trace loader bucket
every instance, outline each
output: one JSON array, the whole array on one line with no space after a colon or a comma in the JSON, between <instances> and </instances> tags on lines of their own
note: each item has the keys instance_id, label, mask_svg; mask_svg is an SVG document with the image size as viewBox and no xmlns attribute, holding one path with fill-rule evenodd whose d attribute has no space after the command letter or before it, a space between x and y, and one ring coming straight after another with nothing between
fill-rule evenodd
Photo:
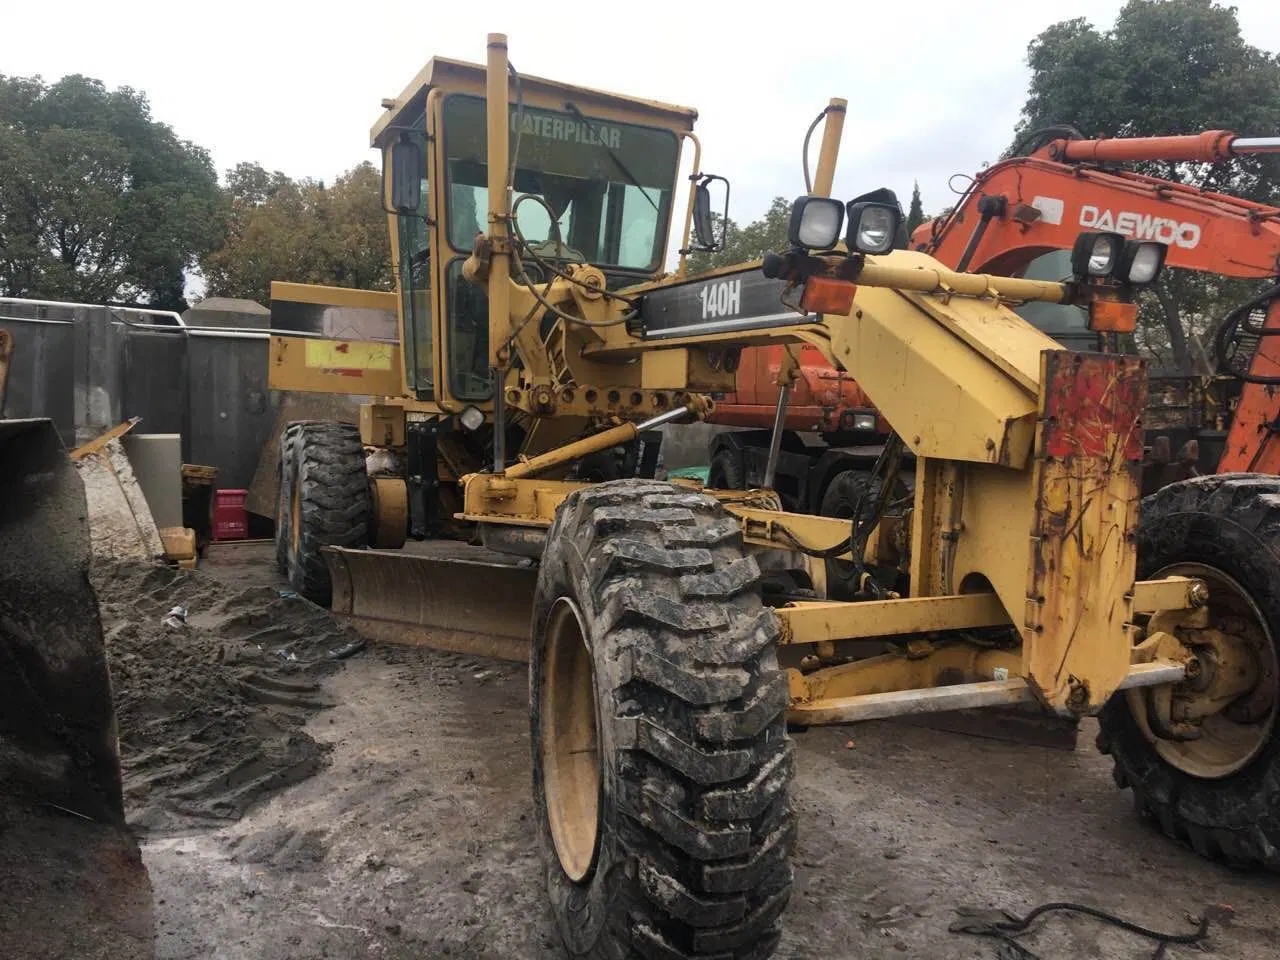
<instances>
[{"instance_id":1,"label":"loader bucket","mask_svg":"<svg viewBox=\"0 0 1280 960\"><path fill-rule=\"evenodd\" d=\"M332 612L347 619L362 634L376 641L430 646L439 649L522 662L529 660L529 637L537 569L530 561L498 556L451 540L408 545L404 550L361 550L327 547L323 551L332 582ZM449 550L436 556L424 551L432 548Z\"/></svg>"},{"instance_id":2,"label":"loader bucket","mask_svg":"<svg viewBox=\"0 0 1280 960\"><path fill-rule=\"evenodd\" d=\"M116 727L101 622L88 575L90 554L85 491L50 420L0 420L0 938L8 955L28 957L151 957L154 932L150 887L136 843L125 826Z\"/></svg>"}]
</instances>

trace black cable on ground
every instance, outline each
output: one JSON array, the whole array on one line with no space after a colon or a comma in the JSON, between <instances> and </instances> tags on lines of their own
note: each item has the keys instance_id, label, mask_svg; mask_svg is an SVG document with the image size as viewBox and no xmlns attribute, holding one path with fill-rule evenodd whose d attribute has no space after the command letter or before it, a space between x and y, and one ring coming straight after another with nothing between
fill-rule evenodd
<instances>
[{"instance_id":1,"label":"black cable on ground","mask_svg":"<svg viewBox=\"0 0 1280 960\"><path fill-rule=\"evenodd\" d=\"M1200 918L1197 931L1186 934L1172 934L1155 931L1095 907L1067 902L1052 902L1036 907L1023 917L1001 910L984 910L962 907L955 909L961 919L952 923L947 929L952 932L991 937L1002 941L1001 956L1023 960L1039 960L1038 956L1015 939L1016 935L1025 933L1036 919L1045 914L1057 911L1079 913L1102 921L1125 931L1158 942L1151 960L1163 960L1170 945L1196 944L1207 938L1210 921L1208 912Z\"/></svg>"}]
</instances>

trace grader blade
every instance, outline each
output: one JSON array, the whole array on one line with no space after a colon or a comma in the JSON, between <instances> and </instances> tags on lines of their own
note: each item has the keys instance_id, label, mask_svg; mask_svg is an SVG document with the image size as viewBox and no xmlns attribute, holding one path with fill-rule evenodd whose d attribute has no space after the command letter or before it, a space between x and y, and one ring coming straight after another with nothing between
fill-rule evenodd
<instances>
[{"instance_id":1,"label":"grader blade","mask_svg":"<svg viewBox=\"0 0 1280 960\"><path fill-rule=\"evenodd\" d=\"M100 617L88 576L90 553L85 492L50 420L0 420L0 938L8 955L27 957L141 958L153 956L154 924L150 883L136 843L125 825L116 725Z\"/></svg>"},{"instance_id":2,"label":"grader blade","mask_svg":"<svg viewBox=\"0 0 1280 960\"><path fill-rule=\"evenodd\" d=\"M529 660L529 630L538 568L529 560L507 557L453 542L445 542L449 554L433 555L428 551L437 544L430 542L395 550L358 550L328 547L322 551L332 580L332 613L347 619L359 632L373 640L414 645L521 662Z\"/></svg>"}]
</instances>

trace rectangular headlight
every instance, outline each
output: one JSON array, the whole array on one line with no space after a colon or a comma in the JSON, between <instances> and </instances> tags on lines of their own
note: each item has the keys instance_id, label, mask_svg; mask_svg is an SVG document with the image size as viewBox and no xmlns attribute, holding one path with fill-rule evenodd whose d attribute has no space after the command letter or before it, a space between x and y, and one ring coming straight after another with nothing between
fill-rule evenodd
<instances>
[{"instance_id":1,"label":"rectangular headlight","mask_svg":"<svg viewBox=\"0 0 1280 960\"><path fill-rule=\"evenodd\" d=\"M1164 264L1168 248L1164 243L1145 241L1128 241L1121 252L1116 269L1117 279L1130 284L1143 285L1152 283L1159 275Z\"/></svg>"},{"instance_id":2,"label":"rectangular headlight","mask_svg":"<svg viewBox=\"0 0 1280 960\"><path fill-rule=\"evenodd\" d=\"M881 254L889 252L894 246L901 217L899 209L886 203L874 202L851 202L848 208L849 225L846 241L849 248L865 254Z\"/></svg>"},{"instance_id":3,"label":"rectangular headlight","mask_svg":"<svg viewBox=\"0 0 1280 960\"><path fill-rule=\"evenodd\" d=\"M1083 232L1078 236L1072 249L1071 262L1073 274L1082 279L1091 277L1095 278L1110 276L1116 267L1124 244L1124 238L1120 233L1104 232Z\"/></svg>"},{"instance_id":4,"label":"rectangular headlight","mask_svg":"<svg viewBox=\"0 0 1280 960\"><path fill-rule=\"evenodd\" d=\"M844 213L844 205L840 201L825 197L805 196L794 201L788 235L792 246L808 250L827 250L835 246L840 237Z\"/></svg>"}]
</instances>

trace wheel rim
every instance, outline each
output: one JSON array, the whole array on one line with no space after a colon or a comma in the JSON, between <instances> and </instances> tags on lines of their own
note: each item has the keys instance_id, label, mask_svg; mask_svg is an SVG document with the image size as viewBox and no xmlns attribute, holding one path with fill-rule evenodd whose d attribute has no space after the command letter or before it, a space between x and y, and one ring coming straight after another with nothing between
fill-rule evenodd
<instances>
[{"instance_id":1,"label":"wheel rim","mask_svg":"<svg viewBox=\"0 0 1280 960\"><path fill-rule=\"evenodd\" d=\"M562 869L571 881L581 884L593 870L598 845L601 767L593 668L580 613L571 600L563 597L557 600L548 619L542 651L542 704L540 734L543 790L551 836Z\"/></svg>"},{"instance_id":2,"label":"wheel rim","mask_svg":"<svg viewBox=\"0 0 1280 960\"><path fill-rule=\"evenodd\" d=\"M1195 740L1178 741L1157 737L1143 718L1140 722L1144 732L1163 760L1186 773L1202 779L1219 779L1237 772L1253 760L1270 740L1280 705L1280 665L1267 621L1244 587L1233 578L1215 567L1197 563L1182 563L1163 568L1152 577L1181 576L1200 578L1209 587L1210 619L1213 625L1245 643L1257 661L1258 679L1253 690L1238 697L1229 705L1204 719L1200 725L1202 736Z\"/></svg>"}]
</instances>

